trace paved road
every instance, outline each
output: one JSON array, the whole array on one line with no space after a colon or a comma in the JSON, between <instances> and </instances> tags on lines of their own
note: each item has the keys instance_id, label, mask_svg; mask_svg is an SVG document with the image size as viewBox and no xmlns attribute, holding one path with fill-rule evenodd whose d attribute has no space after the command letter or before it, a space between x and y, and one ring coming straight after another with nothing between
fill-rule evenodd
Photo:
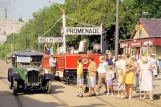
<instances>
[{"instance_id":1,"label":"paved road","mask_svg":"<svg viewBox=\"0 0 161 107\"><path fill-rule=\"evenodd\" d=\"M92 97L88 97L80 98L76 97L77 90L75 86L71 85L66 85L60 82L54 82L52 83L53 87L53 91L52 94L48 95L49 94L42 94L40 93L36 94L13 96L12 94L12 90L9 89L8 83L6 78L7 76L7 69L9 65L6 65L4 61L0 61L0 107L137 107L135 106L142 107L161 107L161 101L160 99L156 99L153 101L152 102L148 99L144 100L140 100L139 98L139 94L134 95L133 99L129 100L130 99L119 100L121 99L116 99L116 95L112 96L107 96L103 94L100 95L101 96ZM155 94L161 94L161 77L160 80L156 80L155 83ZM102 89L101 92L103 93L104 89Z\"/></svg>"}]
</instances>

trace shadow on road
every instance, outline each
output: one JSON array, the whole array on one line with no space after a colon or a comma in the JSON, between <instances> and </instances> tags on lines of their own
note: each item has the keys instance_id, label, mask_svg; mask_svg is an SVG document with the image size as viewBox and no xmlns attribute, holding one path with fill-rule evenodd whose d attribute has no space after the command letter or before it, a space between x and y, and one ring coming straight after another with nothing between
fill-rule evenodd
<instances>
[{"instance_id":1,"label":"shadow on road","mask_svg":"<svg viewBox=\"0 0 161 107\"><path fill-rule=\"evenodd\" d=\"M55 94L62 93L65 92L58 89L61 89L66 88L64 86L56 85L52 85L52 93Z\"/></svg>"},{"instance_id":2,"label":"shadow on road","mask_svg":"<svg viewBox=\"0 0 161 107\"><path fill-rule=\"evenodd\" d=\"M0 98L2 96L11 95L13 94L7 91L0 91Z\"/></svg>"}]
</instances>

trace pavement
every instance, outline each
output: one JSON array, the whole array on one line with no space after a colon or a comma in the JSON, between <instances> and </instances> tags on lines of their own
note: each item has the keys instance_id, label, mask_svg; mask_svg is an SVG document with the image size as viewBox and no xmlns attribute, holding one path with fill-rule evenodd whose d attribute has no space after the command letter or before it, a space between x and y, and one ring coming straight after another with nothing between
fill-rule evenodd
<instances>
[{"instance_id":1,"label":"pavement","mask_svg":"<svg viewBox=\"0 0 161 107\"><path fill-rule=\"evenodd\" d=\"M76 97L77 89L75 85L68 85L61 82L54 82L52 83L52 87L53 89L52 94L35 93L33 94L21 94L17 96L14 96L11 89L9 89L7 78L7 70L9 66L10 65L5 64L5 62L0 60L0 107L138 107L161 107L161 98L160 100L161 92L161 75L158 76L160 77L156 80L154 80L154 101L150 101L150 99L146 99L144 100L140 99L140 96L139 91L138 89L136 94L133 94L133 98L131 100L129 99L117 99L117 94L115 94L112 96L108 96L102 92L106 91L104 90L106 89L102 88L99 96L91 97L86 97L86 95L85 93L83 98ZM143 92L142 95L143 97Z\"/></svg>"}]
</instances>

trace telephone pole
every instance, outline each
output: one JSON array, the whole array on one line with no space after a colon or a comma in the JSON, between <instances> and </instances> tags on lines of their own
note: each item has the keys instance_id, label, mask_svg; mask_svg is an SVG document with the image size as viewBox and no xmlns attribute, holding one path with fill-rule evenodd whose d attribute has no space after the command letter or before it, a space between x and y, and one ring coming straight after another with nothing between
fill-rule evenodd
<instances>
[{"instance_id":1,"label":"telephone pole","mask_svg":"<svg viewBox=\"0 0 161 107\"><path fill-rule=\"evenodd\" d=\"M29 44L29 39L28 30L28 26L26 22L26 29L25 42L25 49L28 50L30 49Z\"/></svg>"},{"instance_id":2,"label":"telephone pole","mask_svg":"<svg viewBox=\"0 0 161 107\"><path fill-rule=\"evenodd\" d=\"M116 31L115 36L115 60L119 59L118 58L118 49L119 35L119 4L120 0L117 0L116 11L116 29L115 33Z\"/></svg>"}]
</instances>

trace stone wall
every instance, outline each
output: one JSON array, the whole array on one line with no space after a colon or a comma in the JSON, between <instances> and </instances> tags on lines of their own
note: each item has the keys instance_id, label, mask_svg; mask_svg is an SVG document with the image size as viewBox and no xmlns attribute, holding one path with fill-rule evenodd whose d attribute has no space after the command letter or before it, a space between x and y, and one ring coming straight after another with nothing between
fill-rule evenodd
<instances>
[{"instance_id":1,"label":"stone wall","mask_svg":"<svg viewBox=\"0 0 161 107\"><path fill-rule=\"evenodd\" d=\"M18 33L23 25L26 24L24 22L20 22L15 20L4 19L0 19L0 44L2 44L6 41L7 37L7 35L9 35L13 33Z\"/></svg>"}]
</instances>

